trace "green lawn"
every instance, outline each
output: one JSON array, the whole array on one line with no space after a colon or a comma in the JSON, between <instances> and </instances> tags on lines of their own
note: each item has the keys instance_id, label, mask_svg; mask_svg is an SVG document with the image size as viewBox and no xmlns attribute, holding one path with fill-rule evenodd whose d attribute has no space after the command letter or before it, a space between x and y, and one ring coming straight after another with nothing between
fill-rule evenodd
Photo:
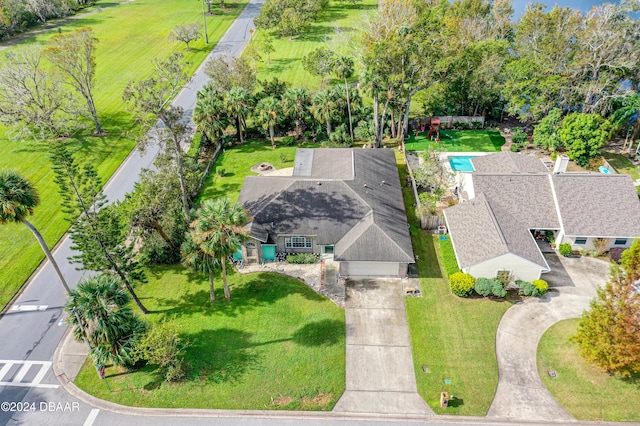
<instances>
[{"instance_id":1,"label":"green lawn","mask_svg":"<svg viewBox=\"0 0 640 426\"><path fill-rule=\"evenodd\" d=\"M506 140L500 135L499 131L493 130L463 130L459 131L447 130L441 133L441 142L435 144L434 150L438 151L461 152L495 152L500 151ZM415 133L411 134L409 139L405 143L406 149L410 151L425 151L433 142L427 138L428 131L424 132L419 132L416 138ZM451 138L446 137L445 134L451 136Z\"/></svg>"},{"instance_id":2,"label":"green lawn","mask_svg":"<svg viewBox=\"0 0 640 426\"><path fill-rule=\"evenodd\" d=\"M265 162L271 163L276 169L293 168L297 145L288 147L280 146L273 150L269 141L249 141L226 149L216 161L216 170L209 174L200 194L200 198L216 198L224 196L228 197L235 202L239 195L245 176L258 175L249 169L253 166ZM218 170L223 170L225 175L219 176ZM316 145L305 145L305 147L316 147Z\"/></svg>"},{"instance_id":3,"label":"green lawn","mask_svg":"<svg viewBox=\"0 0 640 426\"><path fill-rule=\"evenodd\" d=\"M343 310L296 279L273 273L255 273L244 275L231 272L229 278L232 294L231 302L224 302L221 287L217 293L218 300L211 306L208 299L208 280L191 274L180 267L167 267L151 270L149 283L139 288L138 292L151 313L145 318L152 323L171 317L179 328L182 336L189 344L186 358L190 365L186 382L170 384L159 379L151 366L131 373L113 367L107 368L107 379L113 392L108 391L104 382L99 379L90 361L86 362L75 382L80 388L97 397L125 405L174 408L331 410L345 389L345 319Z\"/></svg>"},{"instance_id":4,"label":"green lawn","mask_svg":"<svg viewBox=\"0 0 640 426\"><path fill-rule=\"evenodd\" d=\"M615 153L609 152L604 152L603 156L616 171L617 173L630 175L634 181L640 179L640 171L636 165L631 162L628 158L623 155Z\"/></svg>"},{"instance_id":5,"label":"green lawn","mask_svg":"<svg viewBox=\"0 0 640 426\"><path fill-rule=\"evenodd\" d=\"M157 57L165 58L174 50L184 51L183 44L168 43L168 33L174 25L202 21L201 4L197 2L177 2L173 0L137 0L133 2L105 9L60 27L63 34L84 26L91 26L99 41L96 51L95 97L98 111L109 136L101 138L90 137L91 129L82 132L68 142L81 161L94 163L105 182L117 168L134 146L134 138L137 133L121 99L122 90L129 81L147 77L153 70L152 60ZM35 184L41 198L41 203L31 220L40 230L49 245L53 246L69 227L61 212L61 203L50 167L45 145L32 142L19 143L8 140L5 129L0 127L0 168L15 168ZM32 235L24 225L4 225L0 242L0 307L4 307L40 263L44 256ZM224 11L216 10L216 15L208 18L207 26L211 41L218 41L245 5L244 1L230 4ZM193 73L215 44L205 45L203 39L192 44L192 52L185 52L188 73ZM44 44L58 30L52 30L24 42ZM0 61L6 57L0 54Z\"/></svg>"},{"instance_id":6,"label":"green lawn","mask_svg":"<svg viewBox=\"0 0 640 426\"><path fill-rule=\"evenodd\" d=\"M333 0L330 4L326 12L302 34L292 39L274 36L273 46L275 50L271 55L271 64L269 65L265 54L262 62L258 64L258 80L270 80L275 77L282 81L286 81L295 87L304 87L315 92L320 87L321 79L310 74L303 69L301 58L320 46L340 51L340 43L326 42L333 37L336 27L347 34L360 29L366 15L376 10L377 6L377 0L363 0L359 5L354 7L347 2L340 2ZM258 43L262 35L259 30L254 37ZM357 80L354 75L353 81Z\"/></svg>"},{"instance_id":7,"label":"green lawn","mask_svg":"<svg viewBox=\"0 0 640 426\"><path fill-rule=\"evenodd\" d=\"M570 319L555 324L542 336L538 348L538 371L544 383L557 400L578 420L625 422L640 422L640 412L638 408L640 399L640 375L627 379L617 379L589 364L579 355L577 345L569 341L568 337L574 335L577 329L578 319ZM557 373L557 378L552 378L546 373L550 368Z\"/></svg>"},{"instance_id":8,"label":"green lawn","mask_svg":"<svg viewBox=\"0 0 640 426\"><path fill-rule=\"evenodd\" d=\"M408 214L414 252L417 257L417 264L423 298L405 298L416 378L419 393L436 413L481 416L486 415L494 396L498 382L498 371L495 349L496 330L501 317L512 304L485 299L463 299L452 295L445 274L437 236L425 233L417 225L410 189L402 187ZM447 391L457 399L451 400L447 409L440 409L439 400L441 391ZM403 162L399 160L402 183L406 174ZM428 367L428 372L423 372L423 366ZM450 384L445 384L445 379L450 380Z\"/></svg>"}]
</instances>

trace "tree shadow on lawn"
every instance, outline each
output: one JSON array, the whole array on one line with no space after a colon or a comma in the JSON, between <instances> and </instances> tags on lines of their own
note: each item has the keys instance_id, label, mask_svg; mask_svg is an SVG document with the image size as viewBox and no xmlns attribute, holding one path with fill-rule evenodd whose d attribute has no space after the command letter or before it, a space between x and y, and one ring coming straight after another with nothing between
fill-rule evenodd
<instances>
[{"instance_id":1,"label":"tree shadow on lawn","mask_svg":"<svg viewBox=\"0 0 640 426\"><path fill-rule=\"evenodd\" d=\"M506 141L504 137L502 137L498 131L487 131L487 134L496 151L500 151L502 146L506 143Z\"/></svg>"},{"instance_id":2,"label":"tree shadow on lawn","mask_svg":"<svg viewBox=\"0 0 640 426\"><path fill-rule=\"evenodd\" d=\"M220 314L231 317L236 317L254 309L274 304L279 300L295 294L302 295L305 299L319 302L327 300L324 296L319 295L304 284L294 278L274 273L267 272L251 273L252 279L235 288L234 281L241 276L232 272L228 275L228 281L231 292L231 299L227 301L223 296L222 282L219 276L215 277L216 293L216 298L215 302L210 302L208 288L186 293L177 298L169 298L155 297L156 302L160 309L154 310L153 313L179 317L196 314L207 315ZM200 283L206 282L206 277L184 271L188 276Z\"/></svg>"},{"instance_id":3,"label":"tree shadow on lawn","mask_svg":"<svg viewBox=\"0 0 640 426\"><path fill-rule=\"evenodd\" d=\"M296 58L282 58L280 59L272 59L271 64L266 66L270 73L282 73L285 69L289 68L291 64L300 61ZM242 144L237 146L243 146ZM269 147L271 150L270 146Z\"/></svg>"},{"instance_id":4,"label":"tree shadow on lawn","mask_svg":"<svg viewBox=\"0 0 640 426\"><path fill-rule=\"evenodd\" d=\"M226 328L211 330L206 330L187 336L188 345L185 358L189 363L188 381L194 381L203 380L207 382L218 383L236 381L252 367L256 367L260 358L260 352L252 348L253 344L250 341L252 335L241 330Z\"/></svg>"}]
</instances>

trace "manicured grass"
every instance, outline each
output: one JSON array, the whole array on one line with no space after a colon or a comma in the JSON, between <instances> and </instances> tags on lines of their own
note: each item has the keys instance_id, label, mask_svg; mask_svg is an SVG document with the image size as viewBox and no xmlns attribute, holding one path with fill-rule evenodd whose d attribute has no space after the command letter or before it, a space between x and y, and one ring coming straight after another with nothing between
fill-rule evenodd
<instances>
[{"instance_id":1,"label":"manicured grass","mask_svg":"<svg viewBox=\"0 0 640 426\"><path fill-rule=\"evenodd\" d=\"M442 137L441 142L433 142L427 138L428 131L418 133L418 136L411 134L409 139L405 143L406 149L410 151L425 151L431 144L435 144L434 149L437 151L462 152L499 152L506 141L497 130L463 130L459 131L449 130L443 132L452 137L450 139L441 133Z\"/></svg>"},{"instance_id":2,"label":"manicured grass","mask_svg":"<svg viewBox=\"0 0 640 426\"><path fill-rule=\"evenodd\" d=\"M76 20L60 28L65 33L90 25L99 41L96 50L95 98L99 114L109 135L101 138L90 137L91 128L81 132L67 142L80 160L90 162L95 165L102 179L107 181L135 145L134 139L138 133L121 99L122 92L128 81L142 79L152 73L154 57L165 58L173 51L184 51L183 44L168 43L168 33L174 25L202 21L200 2L177 2L173 0L138 0L112 7ZM16 168L35 185L41 197L41 204L30 219L39 228L49 246L53 246L65 232L69 225L62 215L57 186L54 182L45 144L30 142L19 143L8 140L6 130L0 127L0 168ZM4 307L35 269L44 256L32 235L24 225L2 225L0 244L0 307ZM214 41L221 37L247 3L243 1L229 4L228 8L216 11L216 15L206 19L211 43L207 47L201 39L192 44L192 50L184 54L188 73L193 73L214 45ZM46 44L49 37L58 31L53 29L25 42ZM5 55L0 55L0 61L5 59Z\"/></svg>"},{"instance_id":3,"label":"manicured grass","mask_svg":"<svg viewBox=\"0 0 640 426\"><path fill-rule=\"evenodd\" d=\"M442 236L438 238L440 250L442 255L444 271L445 269L447 276L460 271L455 254L451 240L449 236Z\"/></svg>"},{"instance_id":4,"label":"manicured grass","mask_svg":"<svg viewBox=\"0 0 640 426\"><path fill-rule=\"evenodd\" d=\"M227 148L216 161L215 170L210 173L200 194L200 198L216 198L225 196L236 202L246 176L258 175L249 168L264 162L270 162L276 169L293 168L297 146L278 146L273 150L269 141L250 141L243 144ZM219 176L218 171L224 170L224 176ZM305 147L314 147L317 145L305 145Z\"/></svg>"},{"instance_id":5,"label":"manicured grass","mask_svg":"<svg viewBox=\"0 0 640 426\"><path fill-rule=\"evenodd\" d=\"M569 341L568 337L574 335L577 329L578 319L570 319L554 324L542 337L538 346L538 371L544 383L557 400L578 420L629 422L640 422L640 411L637 406L640 399L640 375L627 379L618 379L587 363L579 354L577 345ZM551 378L546 372L552 368L557 374L557 378Z\"/></svg>"},{"instance_id":6,"label":"manicured grass","mask_svg":"<svg viewBox=\"0 0 640 426\"><path fill-rule=\"evenodd\" d=\"M610 152L604 152L603 156L616 171L617 173L630 175L634 181L640 178L640 171L638 167L626 157L624 155Z\"/></svg>"},{"instance_id":7,"label":"manicured grass","mask_svg":"<svg viewBox=\"0 0 640 426\"><path fill-rule=\"evenodd\" d=\"M282 81L286 81L295 87L304 87L315 92L320 87L321 79L310 74L304 70L301 60L306 55L317 48L324 47L338 51L342 48L339 43L327 43L327 40L333 38L336 27L341 31L349 34L360 29L363 21L367 15L373 12L377 7L377 0L363 0L359 5L354 7L347 2L331 1L329 6L322 16L300 35L291 39L274 35L273 46L275 50L271 55L271 64L267 64L267 58L264 54L263 61L258 64L258 80L270 80L275 77ZM260 31L254 37L258 43L262 35ZM338 83L343 81L336 80L332 82ZM353 82L357 79L354 75Z\"/></svg>"},{"instance_id":8,"label":"manicured grass","mask_svg":"<svg viewBox=\"0 0 640 426\"><path fill-rule=\"evenodd\" d=\"M410 228L423 297L405 299L418 392L436 413L485 416L494 397L498 381L498 371L495 349L496 330L501 317L511 304L505 301L499 302L486 299L462 299L451 294L436 235L431 235L420 229L412 207L413 201L410 190L403 186L403 193L410 223ZM446 391L457 398L450 401L447 409L440 408L439 399L441 391ZM402 183L406 173L404 163L397 155ZM428 372L423 372L423 366L428 367ZM445 384L444 379L451 380L450 384Z\"/></svg>"},{"instance_id":9,"label":"manicured grass","mask_svg":"<svg viewBox=\"0 0 640 426\"><path fill-rule=\"evenodd\" d=\"M190 274L180 267L166 267L151 270L149 283L139 288L139 294L152 312L145 317L151 324L168 318L173 320L188 343L186 358L190 365L187 381L179 383L167 383L159 379L153 367L148 366L136 372L126 372L114 367L107 367L107 379L113 392L108 391L104 382L99 379L89 359L75 381L78 386L92 395L124 405L175 408L266 409L331 410L345 389L345 318L344 311L296 279L273 273L229 274L232 296L230 302L224 302L221 287L215 296L219 299L211 305L208 299L208 281L202 277Z\"/></svg>"}]
</instances>

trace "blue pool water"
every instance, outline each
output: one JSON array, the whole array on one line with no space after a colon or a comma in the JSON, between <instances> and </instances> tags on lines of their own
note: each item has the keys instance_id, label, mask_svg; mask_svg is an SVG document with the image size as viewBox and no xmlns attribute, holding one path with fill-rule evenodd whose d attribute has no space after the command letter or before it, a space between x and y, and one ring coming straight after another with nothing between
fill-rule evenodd
<instances>
[{"instance_id":1,"label":"blue pool water","mask_svg":"<svg viewBox=\"0 0 640 426\"><path fill-rule=\"evenodd\" d=\"M450 156L449 161L451 167L454 171L465 172L473 172L474 169L470 160L476 157L472 156Z\"/></svg>"}]
</instances>

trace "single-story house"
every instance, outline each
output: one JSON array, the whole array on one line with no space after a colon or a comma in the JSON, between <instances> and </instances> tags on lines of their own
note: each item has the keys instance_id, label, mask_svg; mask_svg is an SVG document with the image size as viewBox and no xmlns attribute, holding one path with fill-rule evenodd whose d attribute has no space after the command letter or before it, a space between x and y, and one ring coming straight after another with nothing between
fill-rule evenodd
<instances>
[{"instance_id":1,"label":"single-story house","mask_svg":"<svg viewBox=\"0 0 640 426\"><path fill-rule=\"evenodd\" d=\"M541 274L550 270L534 236L551 231L557 245L568 242L574 250L593 250L596 244L604 244L607 249L630 247L634 238L640 237L640 203L636 189L630 176L621 174L579 173L566 172L568 157L560 155L552 172L537 157L509 152L501 152L471 159L474 171L463 174L459 181L460 204L444 210L445 219L460 269L474 276L491 278L507 273L514 279L531 280L540 278Z\"/></svg>"},{"instance_id":2,"label":"single-story house","mask_svg":"<svg viewBox=\"0 0 640 426\"><path fill-rule=\"evenodd\" d=\"M414 258L394 152L387 149L297 149L292 176L250 176L245 179L238 201L249 211L251 221L246 225L251 237L241 250L245 263L262 262L276 258L277 253L314 253L329 256L340 263L340 274L347 276L379 276L406 277L409 264L414 262Z\"/></svg>"}]
</instances>

